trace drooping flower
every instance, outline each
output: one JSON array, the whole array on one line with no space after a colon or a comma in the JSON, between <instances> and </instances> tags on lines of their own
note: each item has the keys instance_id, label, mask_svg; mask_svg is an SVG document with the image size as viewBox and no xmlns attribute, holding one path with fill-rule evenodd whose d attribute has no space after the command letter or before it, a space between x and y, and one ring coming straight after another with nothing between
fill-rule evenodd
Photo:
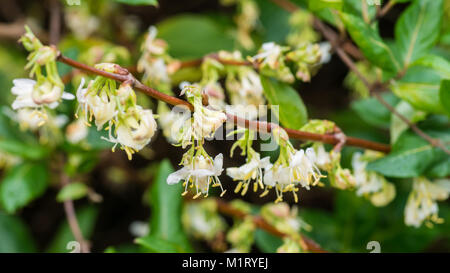
<instances>
[{"instance_id":1,"label":"drooping flower","mask_svg":"<svg viewBox=\"0 0 450 273\"><path fill-rule=\"evenodd\" d=\"M302 149L298 150L294 149L289 141L286 132L280 128L279 128L274 132L281 135L278 141L280 145L280 156L274 164L265 170L264 183L270 188L274 187L276 191L277 195L276 203L283 201L283 193L289 191L293 193L295 202L298 202L297 190L298 192L297 184L307 189L318 184L323 176L315 163L316 159L316 156L313 148ZM260 196L265 196L268 192L267 188Z\"/></svg>"},{"instance_id":2,"label":"drooping flower","mask_svg":"<svg viewBox=\"0 0 450 273\"><path fill-rule=\"evenodd\" d=\"M369 161L374 159L380 155L367 153L365 156L360 153L355 153L352 158L353 176L355 181L356 193L359 196L363 195L369 198L372 203L376 206L384 206L391 202L395 197L396 193L395 186L391 183L386 180L383 176L378 174L375 172L366 170L366 167Z\"/></svg>"},{"instance_id":3,"label":"drooping flower","mask_svg":"<svg viewBox=\"0 0 450 273\"><path fill-rule=\"evenodd\" d=\"M241 195L245 195L250 185L251 181L254 181L254 191L256 191L259 185L263 190L264 188L262 181L263 177L263 169L270 167L270 157L265 157L262 159L260 159L260 154L255 152L247 163L239 167L227 168L227 175L231 177L234 181L239 181L238 185L236 186L235 193L237 193L242 189Z\"/></svg>"},{"instance_id":4,"label":"drooping flower","mask_svg":"<svg viewBox=\"0 0 450 273\"><path fill-rule=\"evenodd\" d=\"M445 200L449 197L450 187L450 182L448 179L432 182L422 176L418 178L414 178L412 190L410 194L406 205L404 214L405 216L405 224L409 226L419 227L425 221L427 226L432 226L432 223L442 223L443 219L438 217L438 206L436 201L441 201Z\"/></svg>"},{"instance_id":5,"label":"drooping flower","mask_svg":"<svg viewBox=\"0 0 450 273\"><path fill-rule=\"evenodd\" d=\"M80 105L80 109L84 112L86 121L92 121L92 117L94 117L97 130L99 130L108 122L114 119L118 112L116 109L117 105L116 101L111 95L112 91L109 86L108 82L111 81L98 76L95 80L90 82L87 88L83 88L84 82L83 78L77 92L77 99ZM115 82L114 84L114 90L115 88Z\"/></svg>"},{"instance_id":6,"label":"drooping flower","mask_svg":"<svg viewBox=\"0 0 450 273\"><path fill-rule=\"evenodd\" d=\"M210 109L202 105L202 93L197 85L185 85L181 94L186 94L189 101L194 107L194 112L191 119L187 119L181 130L179 142L181 143L183 148L194 143L192 141L198 141L202 142L204 138L213 136L216 130L226 121L227 117L223 112Z\"/></svg>"},{"instance_id":7,"label":"drooping flower","mask_svg":"<svg viewBox=\"0 0 450 273\"><path fill-rule=\"evenodd\" d=\"M80 118L74 121L67 126L66 131L66 137L69 142L74 144L78 143L87 137L88 133L88 127L85 120Z\"/></svg>"},{"instance_id":8,"label":"drooping flower","mask_svg":"<svg viewBox=\"0 0 450 273\"><path fill-rule=\"evenodd\" d=\"M183 168L169 175L166 182L170 185L175 184L182 180L185 181L183 185L185 188L183 195L187 194L188 186L195 187L196 194L193 199L198 198L202 194L208 196L210 185L213 187L220 187L222 191L221 196L225 194L226 190L223 189L219 177L223 170L223 155L219 154L213 159L206 154L201 154L191 157L185 157L183 160Z\"/></svg>"},{"instance_id":9,"label":"drooping flower","mask_svg":"<svg viewBox=\"0 0 450 273\"><path fill-rule=\"evenodd\" d=\"M22 108L37 108L41 107L46 106L52 109L56 108L59 104L60 99L71 100L75 98L72 94L63 92L61 88L57 85L53 85L48 81L43 82L45 83L39 85L35 80L27 79L14 79L13 82L13 86L11 90L12 94L17 96L12 104L12 108L15 110Z\"/></svg>"},{"instance_id":10,"label":"drooping flower","mask_svg":"<svg viewBox=\"0 0 450 273\"><path fill-rule=\"evenodd\" d=\"M141 106L137 105L127 109L127 112L120 114L115 121L115 132L117 136L116 139L110 135L108 141L121 145L121 148L126 151L129 160L131 160L133 153L142 149L148 144L155 133L157 128L157 125L151 110L144 110Z\"/></svg>"}]
</instances>

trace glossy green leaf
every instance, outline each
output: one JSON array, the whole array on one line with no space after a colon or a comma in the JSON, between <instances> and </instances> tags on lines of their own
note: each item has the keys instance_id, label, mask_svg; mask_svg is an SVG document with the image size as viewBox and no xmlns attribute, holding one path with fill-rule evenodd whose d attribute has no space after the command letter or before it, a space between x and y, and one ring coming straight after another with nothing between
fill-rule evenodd
<instances>
[{"instance_id":1,"label":"glossy green leaf","mask_svg":"<svg viewBox=\"0 0 450 273\"><path fill-rule=\"evenodd\" d=\"M375 98L367 98L356 101L352 103L351 108L356 111L361 118L366 122L371 125L382 128L389 128L391 119L391 112L385 107ZM390 93L386 93L381 96L391 105L394 106L399 102L398 98L394 94Z\"/></svg>"},{"instance_id":2,"label":"glossy green leaf","mask_svg":"<svg viewBox=\"0 0 450 273\"><path fill-rule=\"evenodd\" d=\"M400 17L395 26L395 36L397 51L400 55L400 59L402 66L407 67L408 65L424 55L436 42L439 36L439 29L442 21L443 11L443 0L417 0L412 3L404 12Z\"/></svg>"},{"instance_id":3,"label":"glossy green leaf","mask_svg":"<svg viewBox=\"0 0 450 273\"><path fill-rule=\"evenodd\" d=\"M448 115L450 115L450 80L443 80L440 87L439 95L441 104Z\"/></svg>"},{"instance_id":4,"label":"glossy green leaf","mask_svg":"<svg viewBox=\"0 0 450 273\"><path fill-rule=\"evenodd\" d=\"M395 59L394 54L388 45L383 40L380 36L377 30L376 30L364 22L362 18L341 12L340 17L353 40L359 47L368 60L375 65L385 70L394 72L399 69L399 65Z\"/></svg>"},{"instance_id":5,"label":"glossy green leaf","mask_svg":"<svg viewBox=\"0 0 450 273\"><path fill-rule=\"evenodd\" d=\"M193 250L189 243L186 235L182 227L181 220L182 202L181 193L183 188L179 185L168 185L166 181L168 175L175 171L168 159L161 162L151 190L152 215L150 221L150 235L139 238L135 241L146 249L146 251L155 252L188 252Z\"/></svg>"},{"instance_id":6,"label":"glossy green leaf","mask_svg":"<svg viewBox=\"0 0 450 273\"><path fill-rule=\"evenodd\" d=\"M48 172L45 165L37 163L24 163L10 169L3 180L0 184L0 205L7 213L12 213L25 206L29 203L43 194L48 186Z\"/></svg>"},{"instance_id":7,"label":"glossy green leaf","mask_svg":"<svg viewBox=\"0 0 450 273\"><path fill-rule=\"evenodd\" d=\"M47 252L52 253L67 253L73 250L68 244L73 241L75 241L73 234L66 220L64 220L47 249ZM98 211L95 207L91 206L86 206L88 207L77 208L76 213L77 219L84 238L84 239L89 240L94 230L95 225L98 213Z\"/></svg>"},{"instance_id":8,"label":"glossy green leaf","mask_svg":"<svg viewBox=\"0 0 450 273\"><path fill-rule=\"evenodd\" d=\"M156 0L114 0L114 1L125 4L130 5L151 5L156 6L158 5L158 1Z\"/></svg>"},{"instance_id":9,"label":"glossy green leaf","mask_svg":"<svg viewBox=\"0 0 450 273\"><path fill-rule=\"evenodd\" d=\"M413 63L412 62L411 66L419 66L431 68L435 70L441 77L445 78L450 79L450 62L449 62L445 59L439 56L431 54L428 54L418 59Z\"/></svg>"},{"instance_id":10,"label":"glossy green leaf","mask_svg":"<svg viewBox=\"0 0 450 273\"><path fill-rule=\"evenodd\" d=\"M317 11L322 9L329 8L337 10L341 10L343 5L343 0L309 0L309 9L312 11Z\"/></svg>"},{"instance_id":11,"label":"glossy green leaf","mask_svg":"<svg viewBox=\"0 0 450 273\"><path fill-rule=\"evenodd\" d=\"M38 145L29 144L22 141L18 141L9 139L2 139L0 142L0 150L9 154L18 156L25 159L38 160L48 156L49 152L48 148Z\"/></svg>"},{"instance_id":12,"label":"glossy green leaf","mask_svg":"<svg viewBox=\"0 0 450 273\"><path fill-rule=\"evenodd\" d=\"M197 15L179 15L163 21L157 25L158 29L158 36L166 41L169 45L169 52L173 57L180 58L198 58L210 53L222 50L232 50L234 47L234 41L231 35L229 35L224 27L208 17Z\"/></svg>"},{"instance_id":13,"label":"glossy green leaf","mask_svg":"<svg viewBox=\"0 0 450 273\"><path fill-rule=\"evenodd\" d=\"M62 188L58 194L56 198L58 202L63 202L69 200L75 200L80 199L86 196L88 192L88 187L84 184L80 182L75 182L67 185Z\"/></svg>"},{"instance_id":14,"label":"glossy green leaf","mask_svg":"<svg viewBox=\"0 0 450 273\"><path fill-rule=\"evenodd\" d=\"M440 114L444 113L444 108L441 103L440 99L439 90L439 85L434 84L422 83L394 82L391 86L391 90L399 97L409 103L417 109L429 112L430 113L435 113Z\"/></svg>"},{"instance_id":15,"label":"glossy green leaf","mask_svg":"<svg viewBox=\"0 0 450 273\"><path fill-rule=\"evenodd\" d=\"M282 124L287 127L293 129L298 129L302 127L307 121L308 117L306 108L301 98L296 91L289 85L285 83L280 82L271 78L267 77L261 75L261 81L264 91L265 96L273 110L273 106L278 106L279 111L278 116Z\"/></svg>"},{"instance_id":16,"label":"glossy green leaf","mask_svg":"<svg viewBox=\"0 0 450 273\"><path fill-rule=\"evenodd\" d=\"M386 176L402 178L416 177L425 173L436 161L441 159L443 152L412 132L411 131L407 131L400 136L393 146L391 153L385 157L369 163L367 167L368 170L372 170L380 173ZM434 137L440 137L444 141L450 141L450 134L446 134L442 135L440 134Z\"/></svg>"},{"instance_id":17,"label":"glossy green leaf","mask_svg":"<svg viewBox=\"0 0 450 273\"><path fill-rule=\"evenodd\" d=\"M0 212L0 253L27 253L36 251L36 247L33 239L27 227L19 217L10 215Z\"/></svg>"}]
</instances>

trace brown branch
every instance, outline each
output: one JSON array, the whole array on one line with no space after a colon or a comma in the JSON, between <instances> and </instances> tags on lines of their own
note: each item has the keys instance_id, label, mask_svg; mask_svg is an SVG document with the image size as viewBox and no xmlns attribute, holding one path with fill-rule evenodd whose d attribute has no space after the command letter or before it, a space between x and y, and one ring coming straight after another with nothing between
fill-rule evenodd
<instances>
[{"instance_id":1,"label":"brown branch","mask_svg":"<svg viewBox=\"0 0 450 273\"><path fill-rule=\"evenodd\" d=\"M117 73L110 73L81 63L66 57L59 53L57 60L71 66L84 71L121 82L130 82L138 90L154 98L165 102L172 105L182 105L187 107L192 111L193 107L190 103L184 100L165 94L143 84L125 69L117 65ZM291 138L303 140L308 140L319 141L331 144L338 144L341 140L333 134L318 134L295 130L287 128L283 128ZM261 121L252 121L235 116L227 113L228 121L234 122L234 124L262 132L269 132L274 128L278 127L278 125ZM390 151L389 145L355 138L348 137L346 143L348 145L380 151L386 153Z\"/></svg>"},{"instance_id":2,"label":"brown branch","mask_svg":"<svg viewBox=\"0 0 450 273\"><path fill-rule=\"evenodd\" d=\"M78 222L73 202L72 200L67 200L62 204L64 204L64 208L67 220L71 231L76 241L80 244L81 252L84 253L89 253L90 251L89 242L84 239L80 226ZM62 170L60 180L61 178L61 183L63 187L68 185L70 184L69 177Z\"/></svg>"},{"instance_id":3,"label":"brown branch","mask_svg":"<svg viewBox=\"0 0 450 273\"><path fill-rule=\"evenodd\" d=\"M321 31L324 36L333 46L341 59L356 75L363 83L369 90L372 95L384 106L391 112L398 117L404 122L418 135L427 141L433 146L441 149L446 153L450 155L450 151L449 151L441 140L432 138L424 132L416 125L404 116L397 111L388 103L383 99L381 95L376 92L380 87L383 88L386 86L382 85L371 85L364 75L362 75L351 58L342 48L339 44L336 38L338 36L332 29L328 27L322 22L318 19L316 19L315 22L316 27ZM287 7L286 1L290 3L290 5L296 5L287 0L272 0L273 2L279 4L281 1L283 7ZM386 6L393 5L391 0L385 7L385 13L389 10ZM399 73L400 76L404 74L403 71ZM293 10L293 7L289 7L290 10Z\"/></svg>"},{"instance_id":4,"label":"brown branch","mask_svg":"<svg viewBox=\"0 0 450 273\"><path fill-rule=\"evenodd\" d=\"M260 216L251 216L253 221L256 226L261 229L275 236L283 238L286 237L291 237L290 235L282 232L277 229L265 220ZM226 202L221 199L216 200L219 212L236 218L243 219L251 215L249 215L239 210L234 208ZM316 242L304 235L301 235L302 240L300 242L307 251L318 253L323 253L327 252L320 247Z\"/></svg>"}]
</instances>

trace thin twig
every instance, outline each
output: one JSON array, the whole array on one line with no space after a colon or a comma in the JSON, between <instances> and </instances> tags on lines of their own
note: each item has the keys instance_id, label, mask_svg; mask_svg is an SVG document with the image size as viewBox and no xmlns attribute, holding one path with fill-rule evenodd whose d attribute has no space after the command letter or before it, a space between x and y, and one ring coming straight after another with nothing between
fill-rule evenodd
<instances>
[{"instance_id":1,"label":"thin twig","mask_svg":"<svg viewBox=\"0 0 450 273\"><path fill-rule=\"evenodd\" d=\"M291 237L289 234L283 233L266 221L260 216L251 216L255 225L259 228L275 236L283 238L286 237ZM243 219L250 216L247 214L239 210L234 208L229 204L221 199L216 200L219 212L223 213L223 214L238 218ZM316 242L301 233L301 238L300 242L307 251L318 253L323 253L327 252L320 247Z\"/></svg>"},{"instance_id":2,"label":"thin twig","mask_svg":"<svg viewBox=\"0 0 450 273\"><path fill-rule=\"evenodd\" d=\"M391 1L393 0L389 1L386 5L384 5L382 9L380 9L376 16L378 18L380 18L386 15L395 5L395 1Z\"/></svg>"},{"instance_id":3,"label":"thin twig","mask_svg":"<svg viewBox=\"0 0 450 273\"><path fill-rule=\"evenodd\" d=\"M84 239L80 226L78 222L73 202L72 200L67 200L62 204L64 204L64 208L67 220L72 233L75 239L80 245L80 249L82 253L89 253L90 251L89 243ZM69 177L63 172L65 171L61 171L61 178L60 176L62 187L66 186L70 184Z\"/></svg>"},{"instance_id":4,"label":"thin twig","mask_svg":"<svg viewBox=\"0 0 450 273\"><path fill-rule=\"evenodd\" d=\"M165 94L143 84L139 81L130 73L125 69L117 65L117 73L110 73L81 63L66 57L59 53L57 60L78 69L94 74L112 79L121 82L127 82L132 83L135 88L154 98L165 102L172 105L183 105L192 111L193 107L190 103L184 100ZM287 128L283 128L291 138L303 140L308 140L319 141L331 144L338 144L341 140L333 134L319 134L306 132ZM234 115L227 113L227 120L239 126L249 128L261 132L269 132L274 128L279 127L278 125L261 121L252 121L238 117ZM385 144L365 140L361 139L348 137L346 143L348 145L380 151L386 153L390 152L390 146Z\"/></svg>"}]
</instances>

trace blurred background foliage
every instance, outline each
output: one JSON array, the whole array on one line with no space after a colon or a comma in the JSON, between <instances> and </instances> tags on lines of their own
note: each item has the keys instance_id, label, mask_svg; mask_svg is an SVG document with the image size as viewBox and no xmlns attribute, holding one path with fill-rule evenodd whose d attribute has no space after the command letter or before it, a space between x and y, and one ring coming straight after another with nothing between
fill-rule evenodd
<instances>
[{"instance_id":1,"label":"blurred background foliage","mask_svg":"<svg viewBox=\"0 0 450 273\"><path fill-rule=\"evenodd\" d=\"M43 41L48 41L49 9L52 1L1 0L0 9L0 105L0 145L1 157L14 156L18 162L14 167L3 168L0 186L0 252L68 252L66 245L73 237L65 218L62 205L54 200L67 198L76 199L77 214L84 236L91 241L93 251L120 252L206 252L216 249L205 241L194 239L182 225L182 209L186 200L180 197L181 186L167 186L166 178L178 164L182 151L168 143L160 133L151 144L132 161L127 161L123 153L111 153L109 143L101 140L97 131L91 129L85 145L74 145L64 142L60 146L68 155L64 168L73 180L88 186L74 187L64 196L59 190L57 164L63 163L60 150L50 141L43 146L35 135L23 130L10 118L9 106L13 99L10 91L13 79L25 76L26 51L16 42L23 30L13 31L16 25L29 24ZM66 56L91 64L110 59L126 68L137 62L142 36L150 25L157 25L158 37L167 41L171 56L184 60L199 58L213 51L238 49L251 56L263 42L270 41L284 43L290 30L289 13L268 0L257 0L260 11L259 23L252 37L257 46L247 51L236 40L234 20L236 6L225 6L215 0L158 0L158 7L152 6L157 1L105 0L82 0L82 7L64 5L63 12L78 16L80 32L88 32L86 23L93 28L91 33L72 33L64 21L62 36L58 46ZM369 241L380 241L382 252L450 251L450 207L448 201L439 204L439 213L446 223L429 228L425 226L419 228L407 227L404 223L403 211L411 186L410 180L400 177L390 179L397 185L397 198L385 208L376 208L367 200L351 192L328 188L317 188L300 192L299 217L313 228L305 233L327 251L348 252L368 252L366 246ZM392 115L374 99L353 100L360 97L343 84L349 70L334 54L331 62L322 68L310 83L295 82L294 86L307 106L310 118L324 118L334 121L347 135L388 143ZM257 229L252 252L274 252L282 243L281 239ZM379 21L378 28L386 40L393 39L394 24L408 3L401 3ZM440 43L433 50L449 60L450 50L449 6L447 2ZM273 199L261 199L254 193L241 198L253 205L253 213L259 213L260 206ZM229 141L207 143L207 150L226 153L233 144ZM433 124L448 124L448 118L430 116L422 125L433 129ZM187 68L174 78L199 79L199 71ZM347 167L356 148L346 147L343 151L343 165ZM64 102L61 111L71 118L76 106L74 102ZM359 15L357 0L344 2L348 11ZM319 16L331 24L336 23L332 13L321 9ZM387 92L385 99L394 106L399 102L398 97ZM242 163L242 159L225 159L224 168ZM74 91L80 78L76 77L65 86L70 91ZM413 70L408 78L415 80L419 77L434 78ZM224 176L223 183L230 193L234 187L230 178ZM58 64L61 76L72 72L69 66ZM103 196L101 202L92 202L89 192ZM306 8L307 0L294 0L296 4ZM239 196L230 194L223 198L230 201ZM143 102L151 106L153 102L140 96ZM232 218L226 218L226 224L232 226ZM442 168L448 168L449 158ZM224 243L224 238L215 238ZM371 8L370 17L375 14Z\"/></svg>"}]
</instances>

